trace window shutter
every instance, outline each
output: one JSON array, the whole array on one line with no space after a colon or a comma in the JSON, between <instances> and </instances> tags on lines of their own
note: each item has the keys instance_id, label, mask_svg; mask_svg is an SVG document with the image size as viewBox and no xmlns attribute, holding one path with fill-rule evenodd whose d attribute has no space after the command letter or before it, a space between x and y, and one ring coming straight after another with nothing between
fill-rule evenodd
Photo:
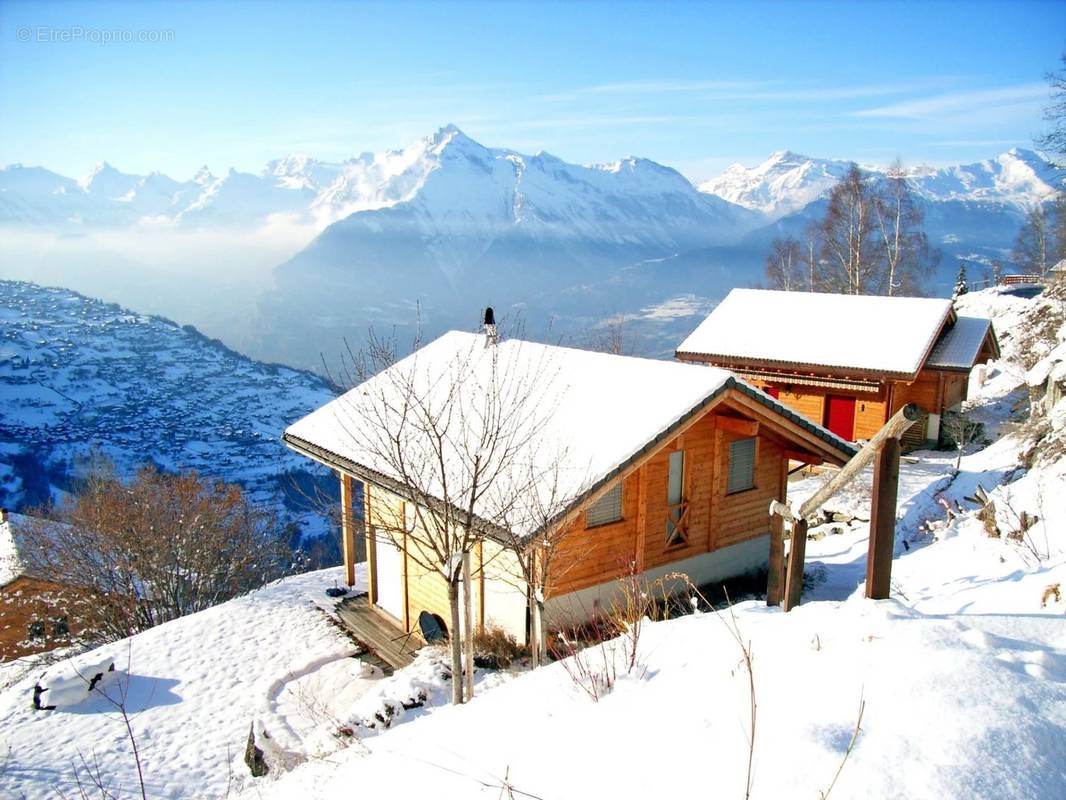
<instances>
[{"instance_id":1,"label":"window shutter","mask_svg":"<svg viewBox=\"0 0 1066 800\"><path fill-rule=\"evenodd\" d=\"M593 527L617 521L622 519L622 486L620 482L613 487L595 503L586 510L586 527Z\"/></svg>"},{"instance_id":2,"label":"window shutter","mask_svg":"<svg viewBox=\"0 0 1066 800\"><path fill-rule=\"evenodd\" d=\"M684 452L680 450L669 453L669 468L667 501L668 505L676 505L682 502L683 486Z\"/></svg>"},{"instance_id":3,"label":"window shutter","mask_svg":"<svg viewBox=\"0 0 1066 800\"><path fill-rule=\"evenodd\" d=\"M733 441L730 445L730 455L727 486L727 494L746 490L754 486L756 441L754 437Z\"/></svg>"}]
</instances>

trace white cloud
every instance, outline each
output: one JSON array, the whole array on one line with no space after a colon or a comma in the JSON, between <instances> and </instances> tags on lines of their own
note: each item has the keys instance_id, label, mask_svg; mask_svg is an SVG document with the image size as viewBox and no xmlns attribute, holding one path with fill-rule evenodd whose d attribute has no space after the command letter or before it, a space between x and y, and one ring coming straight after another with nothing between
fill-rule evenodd
<instances>
[{"instance_id":1,"label":"white cloud","mask_svg":"<svg viewBox=\"0 0 1066 800\"><path fill-rule=\"evenodd\" d=\"M990 107L1026 105L1048 101L1048 89L1045 83L1029 83L988 90L962 91L894 103L852 112L852 116L867 118L891 118L912 119L927 118L973 111L985 111Z\"/></svg>"}]
</instances>

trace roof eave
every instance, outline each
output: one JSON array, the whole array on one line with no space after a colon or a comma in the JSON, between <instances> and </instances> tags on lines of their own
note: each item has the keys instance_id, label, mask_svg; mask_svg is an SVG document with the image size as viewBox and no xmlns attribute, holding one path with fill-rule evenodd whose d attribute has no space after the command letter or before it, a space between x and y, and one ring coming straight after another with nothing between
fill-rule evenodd
<instances>
[{"instance_id":1,"label":"roof eave","mask_svg":"<svg viewBox=\"0 0 1066 800\"><path fill-rule=\"evenodd\" d=\"M770 359L757 359L745 358L724 354L677 350L674 357L680 361L694 363L713 363L727 369L774 370L782 370L782 378L786 378L788 372L797 373L802 370L814 376L826 378L856 376L879 381L899 381L910 382L916 379L921 368L911 372L880 370L839 365L826 365Z\"/></svg>"},{"instance_id":2,"label":"roof eave","mask_svg":"<svg viewBox=\"0 0 1066 800\"><path fill-rule=\"evenodd\" d=\"M419 502L402 483L366 466L292 434L287 431L282 434L282 441L293 451L310 458L328 467L381 487L409 502ZM509 538L508 533L497 525L475 515L481 529L487 536L503 544L508 543ZM465 514L465 510L458 508L454 504L450 507L457 514ZM443 506L445 502L439 498L432 498Z\"/></svg>"}]
</instances>

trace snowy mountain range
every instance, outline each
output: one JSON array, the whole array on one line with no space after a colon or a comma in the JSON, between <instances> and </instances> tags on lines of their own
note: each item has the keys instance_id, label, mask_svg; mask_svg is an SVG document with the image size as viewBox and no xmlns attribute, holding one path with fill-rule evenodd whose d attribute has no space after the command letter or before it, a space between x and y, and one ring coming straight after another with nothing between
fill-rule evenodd
<instances>
[{"instance_id":1,"label":"snowy mountain range","mask_svg":"<svg viewBox=\"0 0 1066 800\"><path fill-rule=\"evenodd\" d=\"M197 324L254 357L318 369L324 354L341 352L344 338L358 341L369 327L414 329L417 321L428 336L452 327L470 329L485 304L523 316L531 333L586 333L612 315L638 320L636 349L647 354L667 354L703 310L734 287L758 283L773 236L799 232L823 212L826 195L848 163L781 152L752 168L736 165L698 187L672 168L638 157L597 165L573 165L543 152L533 155L481 145L450 124L403 149L364 154L336 164L298 155L269 162L259 175L230 170L218 178L205 167L189 180L125 174L105 163L77 181L35 166L0 169L0 228L30 236L23 250L0 255L5 276L34 279L34 270L48 270L49 280ZM1050 198L1063 176L1039 153L1016 149L979 163L939 168L911 168L911 181L925 209L927 233L944 255L930 290L948 292L959 261L1007 260L1026 207ZM147 259L160 252L181 252L167 276ZM285 247L274 246L270 231L294 231ZM109 267L116 277L85 283L85 275L104 274ZM233 265L243 255L246 273L236 278ZM200 291L216 275L230 282ZM137 242L123 249L122 236Z\"/></svg>"},{"instance_id":2,"label":"snowy mountain range","mask_svg":"<svg viewBox=\"0 0 1066 800\"><path fill-rule=\"evenodd\" d=\"M635 220L651 221L653 230L645 235L675 243L677 233L712 218L717 224L705 236L728 236L734 225L753 227L760 218L710 195L699 193L679 172L646 159L628 158L608 164L577 167L545 153L529 156L511 150L484 147L450 125L404 149L364 154L340 163L323 162L303 155L270 161L259 175L230 170L219 178L205 166L188 181L178 181L158 172L143 176L123 173L105 162L75 181L43 168L14 164L0 170L0 223L106 226L164 222L180 225L230 224L255 226L274 214L288 214L323 225L355 214L414 203L418 209L416 215L424 228L518 225L558 229L571 237L586 236L626 242Z\"/></svg>"},{"instance_id":3,"label":"snowy mountain range","mask_svg":"<svg viewBox=\"0 0 1066 800\"><path fill-rule=\"evenodd\" d=\"M915 192L927 202L969 201L1001 204L1023 210L1033 203L1048 199L1062 188L1063 172L1052 165L1047 158L1031 150L1014 148L993 158L969 164L939 168L919 167L908 170L910 181ZM736 163L716 177L699 184L698 189L776 219L800 211L811 203L825 196L849 167L848 161L812 158L787 151L775 152L762 163L750 168ZM886 168L878 165L861 165L865 171L884 173Z\"/></svg>"},{"instance_id":4,"label":"snowy mountain range","mask_svg":"<svg viewBox=\"0 0 1066 800\"><path fill-rule=\"evenodd\" d=\"M651 236L673 243L675 234L703 215L720 215L714 234L720 236L792 213L823 197L848 167L848 161L808 157L788 151L775 152L754 168L737 164L695 187L677 171L649 160L629 157L609 164L571 165L544 152L529 156L508 149L483 147L450 124L404 149L362 154L342 162L325 162L300 154L268 162L258 175L230 169L218 178L205 165L191 179L180 181L157 172L146 175L126 174L104 161L76 180L42 168L14 164L0 169L0 223L107 226L154 222L190 225L219 224L255 225L273 214L292 214L323 226L357 213L416 203L421 217L444 226L460 226L477 221L562 228L567 235L626 240L635 221L653 222ZM926 201L984 201L1023 207L1052 195L1062 184L1063 173L1038 152L1014 148L991 159L959 166L910 168L912 185ZM869 171L884 171L884 165L861 165ZM748 216L731 204L758 213Z\"/></svg>"},{"instance_id":5,"label":"snowy mountain range","mask_svg":"<svg viewBox=\"0 0 1066 800\"><path fill-rule=\"evenodd\" d=\"M312 374L252 361L188 328L159 317L143 315L68 291L13 281L0 282L0 507L36 506L68 489L79 461L100 448L126 475L148 461L168 470L194 469L203 474L243 484L257 501L277 503L309 522L321 523L304 502L321 476L281 444L280 435L285 425L335 396L328 384ZM332 491L332 480L322 480L324 491Z\"/></svg>"}]
</instances>

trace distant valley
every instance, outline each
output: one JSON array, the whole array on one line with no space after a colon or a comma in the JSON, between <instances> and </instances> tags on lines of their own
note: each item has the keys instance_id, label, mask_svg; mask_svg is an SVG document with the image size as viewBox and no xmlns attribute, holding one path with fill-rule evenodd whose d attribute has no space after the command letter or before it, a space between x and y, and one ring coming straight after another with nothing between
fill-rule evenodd
<instances>
[{"instance_id":1,"label":"distant valley","mask_svg":"<svg viewBox=\"0 0 1066 800\"><path fill-rule=\"evenodd\" d=\"M71 489L82 461L95 450L111 458L126 475L142 464L153 463L166 470L196 470L205 475L242 484L257 502L273 504L301 524L304 534L320 534L323 520L313 507L315 498L335 491L335 482L327 469L318 470L285 448L280 438L283 427L334 396L334 389L314 374L252 361L194 331L162 318L142 314L73 293L22 282L0 281L0 506L15 508L38 505Z\"/></svg>"},{"instance_id":2,"label":"distant valley","mask_svg":"<svg viewBox=\"0 0 1066 800\"><path fill-rule=\"evenodd\" d=\"M253 357L320 371L336 363L347 341L358 346L369 326L396 333L401 344L454 327L473 328L483 305L494 305L505 317L520 318L529 336L581 344L594 338L607 320L624 318L629 351L664 356L732 286L758 284L771 239L781 233L797 233L824 209L824 197L847 163L781 152L752 168L737 165L697 187L674 169L638 157L590 167L570 164L545 153L530 155L481 145L451 125L405 148L328 164L302 155L270 162L259 175L229 171L218 177L205 168L186 182L159 175L127 175L105 164L76 181L34 166L0 169L0 226L13 242L0 257L0 275L61 285L192 324ZM1047 200L1062 183L1062 174L1037 152L1013 149L985 162L934 169L910 165L911 185L923 208L930 239L943 256L930 290L946 294L962 258L980 264L1008 258L1026 207Z\"/></svg>"}]
</instances>

